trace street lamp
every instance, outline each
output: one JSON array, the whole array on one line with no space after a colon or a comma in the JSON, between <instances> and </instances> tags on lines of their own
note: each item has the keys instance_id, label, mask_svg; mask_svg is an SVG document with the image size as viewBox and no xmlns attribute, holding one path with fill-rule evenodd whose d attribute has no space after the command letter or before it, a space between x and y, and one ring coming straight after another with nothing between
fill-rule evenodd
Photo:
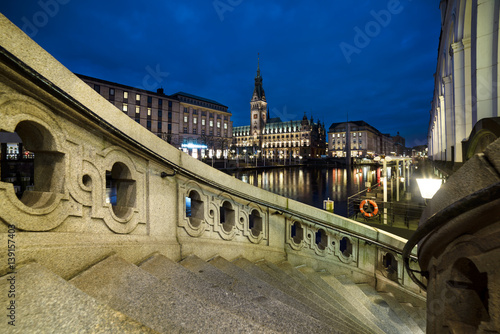
<instances>
[{"instance_id":1,"label":"street lamp","mask_svg":"<svg viewBox=\"0 0 500 334\"><path fill-rule=\"evenodd\" d=\"M428 179L418 178L420 179L416 179L421 195L424 199L432 199L435 194L440 188L442 184L442 180L440 179Z\"/></svg>"}]
</instances>

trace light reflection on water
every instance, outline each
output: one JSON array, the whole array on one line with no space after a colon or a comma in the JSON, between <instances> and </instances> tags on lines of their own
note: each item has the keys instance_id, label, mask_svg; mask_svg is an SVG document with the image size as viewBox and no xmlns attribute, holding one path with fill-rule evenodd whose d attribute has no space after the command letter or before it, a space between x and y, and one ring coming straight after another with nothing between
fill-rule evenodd
<instances>
[{"instance_id":1,"label":"light reflection on water","mask_svg":"<svg viewBox=\"0 0 500 334\"><path fill-rule=\"evenodd\" d=\"M322 209L323 207L323 200L329 198L335 202L334 208L334 212L345 217L347 210L347 197L365 189L367 181L374 185L379 181L380 175L380 168L365 166L351 169L349 175L347 169L343 168L303 167L290 167L262 170L252 170L231 172L230 175L250 184L269 191Z\"/></svg>"}]
</instances>

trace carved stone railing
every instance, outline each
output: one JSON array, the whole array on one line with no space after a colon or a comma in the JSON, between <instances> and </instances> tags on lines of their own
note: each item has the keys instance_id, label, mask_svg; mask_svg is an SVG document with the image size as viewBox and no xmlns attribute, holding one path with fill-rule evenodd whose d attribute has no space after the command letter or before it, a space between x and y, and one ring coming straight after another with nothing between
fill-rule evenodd
<instances>
[{"instance_id":1,"label":"carved stone railing","mask_svg":"<svg viewBox=\"0 0 500 334\"><path fill-rule=\"evenodd\" d=\"M193 253L205 259L218 255L231 259L242 256L252 260L266 259L272 261L287 260L293 264L306 264L316 268L351 275L354 280L389 285L409 294L422 297L420 290L403 271L401 253L406 240L362 224L259 189L211 168L174 148L129 118L59 63L1 15L0 26L3 32L0 37L0 131L15 132L20 136L26 149L34 153L34 187L18 199L11 183L0 182L0 245L6 245L11 237L16 240L15 264L37 261L64 278L69 278L114 252L132 262L137 262L157 251L176 261ZM6 252L0 252L0 275L10 271Z\"/></svg>"}]
</instances>

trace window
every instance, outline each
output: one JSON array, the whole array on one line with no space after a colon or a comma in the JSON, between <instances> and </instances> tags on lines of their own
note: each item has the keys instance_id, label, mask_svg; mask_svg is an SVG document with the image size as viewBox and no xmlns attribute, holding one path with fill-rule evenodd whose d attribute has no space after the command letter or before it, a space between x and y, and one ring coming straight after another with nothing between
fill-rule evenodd
<instances>
[{"instance_id":1,"label":"window","mask_svg":"<svg viewBox=\"0 0 500 334\"><path fill-rule=\"evenodd\" d=\"M188 117L186 114L184 117L184 122L188 122Z\"/></svg>"},{"instance_id":2,"label":"window","mask_svg":"<svg viewBox=\"0 0 500 334\"><path fill-rule=\"evenodd\" d=\"M197 114L197 110L195 108L192 113L194 114L192 115L196 115Z\"/></svg>"},{"instance_id":3,"label":"window","mask_svg":"<svg viewBox=\"0 0 500 334\"><path fill-rule=\"evenodd\" d=\"M118 162L116 162L111 169L106 171L106 202L112 204L112 209L115 215L120 218L125 218L132 214L133 209L136 205L136 185L135 181L132 177L131 172L125 164Z\"/></svg>"},{"instance_id":4,"label":"window","mask_svg":"<svg viewBox=\"0 0 500 334\"><path fill-rule=\"evenodd\" d=\"M217 121L217 128L220 128L221 124L220 125L220 121Z\"/></svg>"},{"instance_id":5,"label":"window","mask_svg":"<svg viewBox=\"0 0 500 334\"><path fill-rule=\"evenodd\" d=\"M161 109L163 104L162 101L162 99L158 99L158 108Z\"/></svg>"},{"instance_id":6,"label":"window","mask_svg":"<svg viewBox=\"0 0 500 334\"><path fill-rule=\"evenodd\" d=\"M227 123L224 123L224 129L227 129L228 127Z\"/></svg>"},{"instance_id":7,"label":"window","mask_svg":"<svg viewBox=\"0 0 500 334\"><path fill-rule=\"evenodd\" d=\"M205 135L205 129L202 129L201 132L202 135Z\"/></svg>"},{"instance_id":8,"label":"window","mask_svg":"<svg viewBox=\"0 0 500 334\"><path fill-rule=\"evenodd\" d=\"M209 125L211 127L213 127L213 120L208 121L210 122Z\"/></svg>"},{"instance_id":9,"label":"window","mask_svg":"<svg viewBox=\"0 0 500 334\"><path fill-rule=\"evenodd\" d=\"M136 106L136 114L139 114L140 112L140 107L138 106Z\"/></svg>"},{"instance_id":10,"label":"window","mask_svg":"<svg viewBox=\"0 0 500 334\"><path fill-rule=\"evenodd\" d=\"M123 103L122 107L122 111L127 112L128 110L128 104L127 103Z\"/></svg>"},{"instance_id":11,"label":"window","mask_svg":"<svg viewBox=\"0 0 500 334\"><path fill-rule=\"evenodd\" d=\"M152 98L153 97L149 96L147 98L147 103L150 104L152 103Z\"/></svg>"},{"instance_id":12,"label":"window","mask_svg":"<svg viewBox=\"0 0 500 334\"><path fill-rule=\"evenodd\" d=\"M213 136L213 132L212 128L209 132L209 135L212 136Z\"/></svg>"},{"instance_id":13,"label":"window","mask_svg":"<svg viewBox=\"0 0 500 334\"><path fill-rule=\"evenodd\" d=\"M195 127L193 130L193 134L197 134L197 130Z\"/></svg>"},{"instance_id":14,"label":"window","mask_svg":"<svg viewBox=\"0 0 500 334\"><path fill-rule=\"evenodd\" d=\"M189 196L185 197L186 205L186 217L188 217L192 226L197 228L203 222L204 216L204 206L200 196L196 191L192 190L189 194Z\"/></svg>"},{"instance_id":15,"label":"window","mask_svg":"<svg viewBox=\"0 0 500 334\"><path fill-rule=\"evenodd\" d=\"M162 117L162 110L158 110L158 118L161 119Z\"/></svg>"},{"instance_id":16,"label":"window","mask_svg":"<svg viewBox=\"0 0 500 334\"><path fill-rule=\"evenodd\" d=\"M109 88L109 94L110 96L114 96L115 94L115 89L113 88Z\"/></svg>"},{"instance_id":17,"label":"window","mask_svg":"<svg viewBox=\"0 0 500 334\"><path fill-rule=\"evenodd\" d=\"M172 128L172 124L168 124L167 127L168 132L171 133Z\"/></svg>"},{"instance_id":18,"label":"window","mask_svg":"<svg viewBox=\"0 0 500 334\"><path fill-rule=\"evenodd\" d=\"M206 120L204 119L202 119L202 126L205 126L206 124Z\"/></svg>"},{"instance_id":19,"label":"window","mask_svg":"<svg viewBox=\"0 0 500 334\"><path fill-rule=\"evenodd\" d=\"M150 116L151 116L151 108L147 108L147 115Z\"/></svg>"},{"instance_id":20,"label":"window","mask_svg":"<svg viewBox=\"0 0 500 334\"><path fill-rule=\"evenodd\" d=\"M353 136L356 136L356 133L353 133Z\"/></svg>"},{"instance_id":21,"label":"window","mask_svg":"<svg viewBox=\"0 0 500 334\"><path fill-rule=\"evenodd\" d=\"M128 92L126 91L123 92L123 97L124 99L128 99Z\"/></svg>"},{"instance_id":22,"label":"window","mask_svg":"<svg viewBox=\"0 0 500 334\"><path fill-rule=\"evenodd\" d=\"M150 130L151 130L151 120L147 120L147 129Z\"/></svg>"},{"instance_id":23,"label":"window","mask_svg":"<svg viewBox=\"0 0 500 334\"><path fill-rule=\"evenodd\" d=\"M188 128L186 127L183 128L183 133L188 133Z\"/></svg>"},{"instance_id":24,"label":"window","mask_svg":"<svg viewBox=\"0 0 500 334\"><path fill-rule=\"evenodd\" d=\"M184 107L184 112L187 113L188 112L188 108L186 107Z\"/></svg>"},{"instance_id":25,"label":"window","mask_svg":"<svg viewBox=\"0 0 500 334\"><path fill-rule=\"evenodd\" d=\"M257 119L258 115L257 117L257 114L254 114L253 117L255 119Z\"/></svg>"},{"instance_id":26,"label":"window","mask_svg":"<svg viewBox=\"0 0 500 334\"><path fill-rule=\"evenodd\" d=\"M157 125L158 132L160 132L162 129L162 122L158 122Z\"/></svg>"},{"instance_id":27,"label":"window","mask_svg":"<svg viewBox=\"0 0 500 334\"><path fill-rule=\"evenodd\" d=\"M94 84L94 90L99 93L100 93L100 85Z\"/></svg>"},{"instance_id":28,"label":"window","mask_svg":"<svg viewBox=\"0 0 500 334\"><path fill-rule=\"evenodd\" d=\"M141 96L139 95L141 94L136 94L136 101L140 101Z\"/></svg>"},{"instance_id":29,"label":"window","mask_svg":"<svg viewBox=\"0 0 500 334\"><path fill-rule=\"evenodd\" d=\"M172 106L172 101L168 101L168 107L171 108Z\"/></svg>"},{"instance_id":30,"label":"window","mask_svg":"<svg viewBox=\"0 0 500 334\"><path fill-rule=\"evenodd\" d=\"M197 124L197 117L194 117L193 120L193 124Z\"/></svg>"},{"instance_id":31,"label":"window","mask_svg":"<svg viewBox=\"0 0 500 334\"><path fill-rule=\"evenodd\" d=\"M172 118L172 112L168 112L168 119L171 120Z\"/></svg>"}]
</instances>

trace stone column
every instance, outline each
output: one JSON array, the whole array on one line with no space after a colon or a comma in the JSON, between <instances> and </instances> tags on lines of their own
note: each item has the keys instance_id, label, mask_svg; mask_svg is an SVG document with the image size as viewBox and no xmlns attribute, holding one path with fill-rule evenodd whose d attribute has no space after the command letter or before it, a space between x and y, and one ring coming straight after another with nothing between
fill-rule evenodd
<instances>
[{"instance_id":1,"label":"stone column","mask_svg":"<svg viewBox=\"0 0 500 334\"><path fill-rule=\"evenodd\" d=\"M453 113L455 120L454 124L455 132L455 139L453 143L455 147L455 154L454 161L458 162L462 162L462 141L466 139L467 135L465 129L465 88L464 65L464 49L462 41L451 44L453 52L453 77L454 99L454 109Z\"/></svg>"},{"instance_id":2,"label":"stone column","mask_svg":"<svg viewBox=\"0 0 500 334\"><path fill-rule=\"evenodd\" d=\"M462 40L463 48L463 57L464 65L463 69L464 73L464 115L465 135L467 140L477 119L477 115L473 115L473 105L477 101L473 98L472 85L472 65L471 42L471 38L465 38Z\"/></svg>"},{"instance_id":3,"label":"stone column","mask_svg":"<svg viewBox=\"0 0 500 334\"><path fill-rule=\"evenodd\" d=\"M498 22L495 24L495 18L498 19L498 14L495 10L496 4L496 0L478 0L477 13L477 31L476 76L477 119L478 121L484 118L498 116L497 95L498 76L497 69L498 53L493 48L497 48L498 38ZM493 31L496 26L496 33ZM494 41L495 36L497 40Z\"/></svg>"}]
</instances>

